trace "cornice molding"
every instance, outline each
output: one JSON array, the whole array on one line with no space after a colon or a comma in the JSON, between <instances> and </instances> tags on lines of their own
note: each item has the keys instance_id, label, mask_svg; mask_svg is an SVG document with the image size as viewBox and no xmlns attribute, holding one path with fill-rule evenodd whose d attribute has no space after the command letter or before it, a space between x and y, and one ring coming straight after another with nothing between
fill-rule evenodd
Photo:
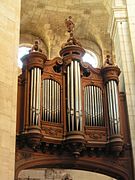
<instances>
[{"instance_id":1,"label":"cornice molding","mask_svg":"<svg viewBox=\"0 0 135 180\"><path fill-rule=\"evenodd\" d=\"M117 23L120 22L120 23L128 21L127 20L127 11L126 6L116 6L112 7L112 16L110 17L110 21L108 27L108 31L110 35L110 36L113 40L116 31Z\"/></svg>"}]
</instances>

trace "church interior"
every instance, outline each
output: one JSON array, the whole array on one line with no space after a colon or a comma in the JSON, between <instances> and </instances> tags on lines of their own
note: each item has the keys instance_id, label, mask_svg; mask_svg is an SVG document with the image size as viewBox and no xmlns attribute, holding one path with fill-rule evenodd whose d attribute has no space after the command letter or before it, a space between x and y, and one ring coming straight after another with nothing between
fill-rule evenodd
<instances>
[{"instance_id":1,"label":"church interior","mask_svg":"<svg viewBox=\"0 0 135 180\"><path fill-rule=\"evenodd\" d=\"M23 0L0 0L0 40L1 44L0 53L0 161L0 179L11 180L98 180L134 180L135 178L135 67L135 16L134 14L135 4L134 0L35 0L31 1Z\"/></svg>"}]
</instances>

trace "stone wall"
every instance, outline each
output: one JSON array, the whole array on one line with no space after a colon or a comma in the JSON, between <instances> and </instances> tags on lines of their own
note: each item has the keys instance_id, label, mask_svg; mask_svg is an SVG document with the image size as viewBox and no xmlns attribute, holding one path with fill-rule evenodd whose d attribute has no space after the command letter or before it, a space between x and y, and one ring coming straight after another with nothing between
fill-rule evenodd
<instances>
[{"instance_id":1,"label":"stone wall","mask_svg":"<svg viewBox=\"0 0 135 180\"><path fill-rule=\"evenodd\" d=\"M20 14L20 0L0 0L0 45L1 43L0 52L0 179L3 180L13 180L14 178L14 174L15 154L15 145L16 123L16 109L17 87L17 58L19 38L19 34Z\"/></svg>"}]
</instances>

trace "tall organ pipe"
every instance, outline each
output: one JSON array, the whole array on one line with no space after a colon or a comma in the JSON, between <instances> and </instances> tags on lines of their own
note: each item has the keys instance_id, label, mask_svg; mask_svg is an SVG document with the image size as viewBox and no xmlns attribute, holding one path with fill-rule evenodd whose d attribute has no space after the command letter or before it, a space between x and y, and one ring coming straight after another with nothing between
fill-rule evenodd
<instances>
[{"instance_id":1,"label":"tall organ pipe","mask_svg":"<svg viewBox=\"0 0 135 180\"><path fill-rule=\"evenodd\" d=\"M56 84L57 85L55 81L54 84L54 89L55 93L54 98L54 118L56 123L57 113L56 115L57 103L57 90L56 86L57 88Z\"/></svg>"},{"instance_id":2,"label":"tall organ pipe","mask_svg":"<svg viewBox=\"0 0 135 180\"><path fill-rule=\"evenodd\" d=\"M76 123L75 121L76 126L76 130L78 131L79 121L79 98L78 94L79 96L78 91L78 87L79 89L78 84L78 74L77 61L74 61L74 69L75 73L74 71L75 75L75 80L74 78L75 84L75 119Z\"/></svg>"},{"instance_id":3,"label":"tall organ pipe","mask_svg":"<svg viewBox=\"0 0 135 180\"><path fill-rule=\"evenodd\" d=\"M41 80L41 70L38 68L33 68L35 69L31 69L31 94L30 99L31 97L30 102L30 125L34 125L38 126L39 125L40 115L40 96Z\"/></svg>"},{"instance_id":4,"label":"tall organ pipe","mask_svg":"<svg viewBox=\"0 0 135 180\"><path fill-rule=\"evenodd\" d=\"M52 122L54 122L54 81L51 82L52 86Z\"/></svg>"},{"instance_id":5,"label":"tall organ pipe","mask_svg":"<svg viewBox=\"0 0 135 180\"><path fill-rule=\"evenodd\" d=\"M84 92L84 104L85 108L84 106L85 112L85 121L87 126L104 126L103 117L103 104L102 95L102 91L99 87L93 86L86 86Z\"/></svg>"},{"instance_id":6,"label":"tall organ pipe","mask_svg":"<svg viewBox=\"0 0 135 180\"><path fill-rule=\"evenodd\" d=\"M116 104L116 108L117 106L116 110L117 122L117 130L120 135L120 120L119 122L120 118L119 115L118 102L118 92L117 85L115 81L113 81L114 85L115 94Z\"/></svg>"},{"instance_id":7,"label":"tall organ pipe","mask_svg":"<svg viewBox=\"0 0 135 180\"><path fill-rule=\"evenodd\" d=\"M71 75L70 74L71 86L71 111L70 111L72 126L72 131L74 131L74 73L73 75L74 71L73 66L73 62L72 60L70 69Z\"/></svg>"},{"instance_id":8,"label":"tall organ pipe","mask_svg":"<svg viewBox=\"0 0 135 180\"><path fill-rule=\"evenodd\" d=\"M59 87L58 86L59 86L57 82L57 96L56 95L57 99L57 105L56 116L56 120L58 124L58 114L59 104L58 106L59 102Z\"/></svg>"},{"instance_id":9,"label":"tall organ pipe","mask_svg":"<svg viewBox=\"0 0 135 180\"><path fill-rule=\"evenodd\" d=\"M72 61L71 60L71 64L67 66L67 113L68 131L82 131L82 108L81 91L81 84L80 73L80 69L79 62L76 60Z\"/></svg>"},{"instance_id":10,"label":"tall organ pipe","mask_svg":"<svg viewBox=\"0 0 135 180\"><path fill-rule=\"evenodd\" d=\"M36 120L35 116L35 112L36 98L36 68L34 68L34 83L33 87L34 91L33 96L33 109L32 107L33 111L32 109L33 113L33 116L32 125L35 125L35 118Z\"/></svg>"},{"instance_id":11,"label":"tall organ pipe","mask_svg":"<svg viewBox=\"0 0 135 180\"><path fill-rule=\"evenodd\" d=\"M34 74L33 70L34 71L32 68L31 73L31 95L30 108L30 124L32 124L33 120L33 80L34 76L33 78Z\"/></svg>"},{"instance_id":12,"label":"tall organ pipe","mask_svg":"<svg viewBox=\"0 0 135 180\"><path fill-rule=\"evenodd\" d=\"M115 135L120 134L119 116L118 98L117 84L116 81L112 80L108 82L106 86L107 86L107 90L108 106L109 113L110 129L110 133L111 135Z\"/></svg>"},{"instance_id":13,"label":"tall organ pipe","mask_svg":"<svg viewBox=\"0 0 135 180\"><path fill-rule=\"evenodd\" d=\"M41 106L40 108L41 95L41 69L39 69L39 84L38 89L39 87L38 94L38 123L40 126L40 114Z\"/></svg>"},{"instance_id":14,"label":"tall organ pipe","mask_svg":"<svg viewBox=\"0 0 135 180\"><path fill-rule=\"evenodd\" d=\"M70 132L71 128L70 117L70 70L68 65L67 70L67 111L68 125L68 129Z\"/></svg>"},{"instance_id":15,"label":"tall organ pipe","mask_svg":"<svg viewBox=\"0 0 135 180\"><path fill-rule=\"evenodd\" d=\"M47 85L46 90L47 88L47 95L46 93L47 97L46 95L47 108L47 121L49 118L49 80L47 80Z\"/></svg>"},{"instance_id":16,"label":"tall organ pipe","mask_svg":"<svg viewBox=\"0 0 135 180\"><path fill-rule=\"evenodd\" d=\"M109 81L107 85L106 84L107 89L107 93L108 107L109 117L110 131L111 136L114 132L112 122L112 116L113 118L112 110L112 106L111 108L112 104L110 100L109 86Z\"/></svg>"},{"instance_id":17,"label":"tall organ pipe","mask_svg":"<svg viewBox=\"0 0 135 180\"><path fill-rule=\"evenodd\" d=\"M61 121L61 119L60 114L61 114L60 110L61 102L60 104L61 99L60 96L61 98L60 85L55 81L50 79L47 79L43 80L43 96L42 103L43 101L42 112L42 120L51 122L60 123Z\"/></svg>"},{"instance_id":18,"label":"tall organ pipe","mask_svg":"<svg viewBox=\"0 0 135 180\"><path fill-rule=\"evenodd\" d=\"M43 99L42 104L42 116L44 120L45 117L45 97L44 99L45 95L44 89L45 83L45 81L43 81L42 85L43 83L42 91L42 95Z\"/></svg>"},{"instance_id":19,"label":"tall organ pipe","mask_svg":"<svg viewBox=\"0 0 135 180\"><path fill-rule=\"evenodd\" d=\"M39 109L39 68L36 68L36 73L37 77L36 82L36 116L35 125L38 125L38 115L39 111L38 113Z\"/></svg>"},{"instance_id":20,"label":"tall organ pipe","mask_svg":"<svg viewBox=\"0 0 135 180\"><path fill-rule=\"evenodd\" d=\"M81 96L82 98L81 93L81 80L80 76L81 78L80 73L80 68L79 63L77 63L78 65L78 89L79 93L78 91L79 101L79 110L80 124L80 131L82 131L82 101Z\"/></svg>"},{"instance_id":21,"label":"tall organ pipe","mask_svg":"<svg viewBox=\"0 0 135 180\"><path fill-rule=\"evenodd\" d=\"M60 100L61 102L60 95L60 90L61 92L60 87L60 86L57 82L57 123L60 123Z\"/></svg>"},{"instance_id":22,"label":"tall organ pipe","mask_svg":"<svg viewBox=\"0 0 135 180\"><path fill-rule=\"evenodd\" d=\"M94 125L93 124L92 110L92 105L91 107L92 101L91 90L91 86L87 86L89 97L89 103L87 108L89 113L89 117L88 122L90 121L91 122L87 124L90 126ZM87 121L87 120L86 119L86 121Z\"/></svg>"},{"instance_id":23,"label":"tall organ pipe","mask_svg":"<svg viewBox=\"0 0 135 180\"><path fill-rule=\"evenodd\" d=\"M47 85L47 81L44 81L44 87L43 92L44 90L43 94L44 92L44 116L43 120L45 120L47 117L47 97L46 99L47 95L47 87L46 89Z\"/></svg>"}]
</instances>

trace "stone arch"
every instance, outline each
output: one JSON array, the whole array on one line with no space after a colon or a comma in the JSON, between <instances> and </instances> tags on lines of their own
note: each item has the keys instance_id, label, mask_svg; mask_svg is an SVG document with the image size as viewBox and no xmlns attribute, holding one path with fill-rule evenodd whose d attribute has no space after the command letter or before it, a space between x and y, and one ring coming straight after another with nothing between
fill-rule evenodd
<instances>
[{"instance_id":1,"label":"stone arch","mask_svg":"<svg viewBox=\"0 0 135 180\"><path fill-rule=\"evenodd\" d=\"M125 168L120 165L116 164L112 161L110 161L106 159L101 159L99 160L95 158L90 158L84 157L86 158L81 157L77 159L69 157L64 156L62 157L60 156L46 155L43 157L32 158L34 157L32 155L29 159L29 157L26 157L26 159L22 159L16 162L16 172L15 179L17 180L19 173L22 170L34 168L55 168L72 169L81 170L90 171L102 174L107 175L114 178L121 180L125 180L129 179L128 173L126 172L126 168Z\"/></svg>"}]
</instances>

